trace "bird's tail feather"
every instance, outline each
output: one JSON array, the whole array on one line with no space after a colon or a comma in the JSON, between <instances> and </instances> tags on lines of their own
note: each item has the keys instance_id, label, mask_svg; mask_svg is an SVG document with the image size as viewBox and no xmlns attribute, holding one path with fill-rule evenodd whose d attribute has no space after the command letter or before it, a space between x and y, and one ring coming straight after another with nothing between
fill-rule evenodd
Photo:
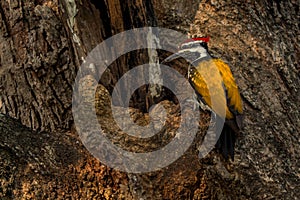
<instances>
[{"instance_id":1,"label":"bird's tail feather","mask_svg":"<svg viewBox=\"0 0 300 200\"><path fill-rule=\"evenodd\" d=\"M216 148L220 151L226 160L228 159L228 156L230 156L233 161L234 159L234 155L235 137L236 137L234 132L231 128L230 126L225 123L223 129L219 138L216 144Z\"/></svg>"}]
</instances>

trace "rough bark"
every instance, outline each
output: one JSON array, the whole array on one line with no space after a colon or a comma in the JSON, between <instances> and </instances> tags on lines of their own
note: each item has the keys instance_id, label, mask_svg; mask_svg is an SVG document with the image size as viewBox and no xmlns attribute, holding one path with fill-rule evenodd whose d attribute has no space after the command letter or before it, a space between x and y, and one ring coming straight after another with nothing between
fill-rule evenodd
<instances>
[{"instance_id":1,"label":"rough bark","mask_svg":"<svg viewBox=\"0 0 300 200\"><path fill-rule=\"evenodd\" d=\"M156 23L151 2L146 1L136 2L106 1L55 1L2 1L0 5L1 41L1 50L0 59L1 69L0 73L1 105L1 112L18 119L25 125L36 130L54 130L58 128L69 128L72 123L71 109L72 87L78 68L90 51L98 44L109 37L122 31L147 25L152 26ZM109 83L106 78L103 84L111 91L113 86L120 77L131 68L144 61L146 57L140 55L138 51L121 57L111 66L112 72L113 78ZM134 101L142 102L134 97ZM140 93L146 93L145 89Z\"/></svg>"},{"instance_id":2,"label":"rough bark","mask_svg":"<svg viewBox=\"0 0 300 200\"><path fill-rule=\"evenodd\" d=\"M56 2L38 2L34 3L29 1L1 1L0 7L1 19L1 74L1 99L2 105L1 112L11 116L20 119L22 123L34 129L55 129L57 126L68 127L71 117L70 111L71 105L70 97L72 93L72 79L74 79L75 73L74 57L69 41L66 28L62 23L58 13L58 6Z\"/></svg>"},{"instance_id":3,"label":"rough bark","mask_svg":"<svg viewBox=\"0 0 300 200\"><path fill-rule=\"evenodd\" d=\"M195 188L203 184L207 186L204 192L206 197L212 199L261 199L265 198L288 199L296 199L299 191L299 154L300 144L298 139L300 130L299 96L299 63L298 59L300 54L299 37L299 1L258 1L254 2L208 1L201 1L194 21L190 27L190 35L211 36L209 47L214 55L222 58L230 64L243 98L245 114L245 127L242 135L238 138L236 158L231 169L225 166L231 175L218 173L220 167L218 162L207 166L203 173L198 173L197 179L202 181ZM170 26L169 22L173 20L173 11L166 10L165 18L158 22L163 25ZM186 19L177 20L181 13L174 18L179 22L178 27L184 27ZM204 197L201 190L196 189L194 198ZM182 2L174 0L173 5L176 9L182 7ZM157 0L156 5L157 13L162 10ZM231 180L229 176L235 176Z\"/></svg>"},{"instance_id":4,"label":"rough bark","mask_svg":"<svg viewBox=\"0 0 300 200\"><path fill-rule=\"evenodd\" d=\"M208 1L154 1L155 12L158 17L158 25L178 30L191 35L209 35L211 39L209 46L213 54L226 60L230 65L244 101L245 127L237 142L235 162L224 161L220 155L213 150L206 159L198 159L197 146L206 130L209 117L208 113L201 113L200 129L195 141L185 155L169 166L159 171L143 174L125 174L109 168L91 156L84 148L74 130L69 128L72 123L71 110L72 81L84 56L101 41L118 32L132 28L155 24L151 1L128 2L118 1L91 1L84 0L76 2L76 9L64 1L0 1L0 46L0 72L1 110L8 115L19 118L22 123L35 129L57 130L50 132L34 132L22 126L20 122L3 115L0 116L0 199L166 199L297 199L300 192L299 184L300 126L299 100L300 95L299 62L300 53L299 40L299 1L258 1L254 2ZM112 122L109 106L109 94L115 83L130 67L139 64L145 60L144 56L136 58L136 53L119 58L110 68L113 73L119 66L123 66L118 73L109 75L114 78L102 81L96 96L97 112L100 122L116 142L128 140L130 144L139 144L127 147L132 150L141 150L157 148L152 141L141 142L134 140L118 129ZM159 143L163 144L169 141L179 120L178 106L168 101L161 103L170 110L167 128L161 131ZM132 118L140 124L147 124L150 116L131 108ZM140 108L144 108L143 97L147 91L144 87L135 100ZM173 68L184 70L178 63Z\"/></svg>"},{"instance_id":5,"label":"rough bark","mask_svg":"<svg viewBox=\"0 0 300 200\"><path fill-rule=\"evenodd\" d=\"M0 171L0 198L3 199L126 199L131 197L128 187L128 180L126 174L110 169L100 163L97 159L93 158L83 146L75 133L70 131L60 130L51 133L43 132L35 132L21 125L20 121L15 120L1 114L0 117L0 130L1 134L0 153L0 160L1 164Z\"/></svg>"}]
</instances>

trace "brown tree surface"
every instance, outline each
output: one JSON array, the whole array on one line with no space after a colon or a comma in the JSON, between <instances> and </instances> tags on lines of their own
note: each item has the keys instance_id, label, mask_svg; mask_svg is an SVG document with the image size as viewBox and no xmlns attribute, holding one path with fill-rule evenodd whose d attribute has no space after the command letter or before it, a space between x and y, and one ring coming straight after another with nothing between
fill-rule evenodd
<instances>
[{"instance_id":1,"label":"brown tree surface","mask_svg":"<svg viewBox=\"0 0 300 200\"><path fill-rule=\"evenodd\" d=\"M297 199L300 192L300 142L299 138L300 126L300 98L299 59L300 55L299 38L299 12L300 2L291 0L283 1L209 1L192 0L184 1L174 0L152 1L60 0L45 0L31 1L13 0L0 2L0 108L2 113L0 117L0 199L7 199ZM195 142L184 156L166 168L159 171L143 174L127 174L107 167L95 158L85 149L72 126L72 88L77 71L89 51L102 41L119 32L137 27L156 25L174 29L190 35L209 35L211 39L209 47L214 55L222 58L228 62L239 86L244 103L245 127L237 142L235 162L225 161L217 152L211 152L207 158L199 160L197 154L197 144L206 130L209 117L208 113L202 113L203 119ZM111 125L111 112L109 108L109 93L118 79L130 68L149 60L141 51L124 55L111 65L110 70L100 82L96 95L97 113L100 122L116 140L125 140L122 133L115 125ZM168 100L161 103L172 113L168 117L166 130L162 130L161 142L169 141L178 121L178 106ZM133 98L136 108L148 109L149 105L145 102L148 91L147 87L142 87ZM131 107L132 118L139 124L148 124L149 115ZM174 68L178 69L182 68L178 63ZM128 138L131 143L138 142ZM140 145L146 146L147 142Z\"/></svg>"}]
</instances>

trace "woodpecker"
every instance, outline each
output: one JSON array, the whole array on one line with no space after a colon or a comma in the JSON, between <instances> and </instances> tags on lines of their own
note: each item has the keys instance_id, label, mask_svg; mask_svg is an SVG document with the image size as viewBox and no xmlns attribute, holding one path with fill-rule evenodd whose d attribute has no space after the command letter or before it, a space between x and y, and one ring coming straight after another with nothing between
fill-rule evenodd
<instances>
[{"instance_id":1,"label":"woodpecker","mask_svg":"<svg viewBox=\"0 0 300 200\"><path fill-rule=\"evenodd\" d=\"M215 113L216 117L220 117L226 120L220 136L215 146L219 150L227 161L229 155L233 161L234 159L234 148L236 135L239 134L242 127L243 111L242 106L242 102L238 88L229 66L219 58L211 56L208 50L208 45L209 37L202 37L200 38L191 38L181 44L178 52L166 58L163 62L169 62L175 59L182 57L186 59L190 63L188 71L188 79L197 96L197 100L209 107L211 111ZM214 89L214 84L218 84L219 79L221 91L218 88ZM206 82L208 82L213 86L208 87ZM225 108L225 112L221 113L220 108L224 110ZM204 78L203 73L207 73ZM212 102L211 98L215 98Z\"/></svg>"}]
</instances>

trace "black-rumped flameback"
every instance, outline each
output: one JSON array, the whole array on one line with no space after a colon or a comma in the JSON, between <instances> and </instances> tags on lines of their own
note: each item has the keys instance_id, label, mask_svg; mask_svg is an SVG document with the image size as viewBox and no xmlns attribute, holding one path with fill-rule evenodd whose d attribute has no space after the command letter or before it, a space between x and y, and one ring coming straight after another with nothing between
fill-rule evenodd
<instances>
[{"instance_id":1,"label":"black-rumped flameback","mask_svg":"<svg viewBox=\"0 0 300 200\"><path fill-rule=\"evenodd\" d=\"M229 66L223 60L211 56L208 51L208 45L209 37L204 37L202 38L196 38L190 39L181 44L178 52L170 56L164 60L165 63L183 56L190 64L188 72L188 78L190 83L197 95L197 99L206 105L215 113L217 117L225 118L225 123L220 136L215 146L227 160L229 155L233 161L234 157L234 148L236 136L240 131L242 127L242 115L243 111L242 106L242 102L238 88ZM221 91L213 88L214 85L221 85ZM219 110L225 110L222 114ZM210 86L208 88L208 82Z\"/></svg>"}]
</instances>

